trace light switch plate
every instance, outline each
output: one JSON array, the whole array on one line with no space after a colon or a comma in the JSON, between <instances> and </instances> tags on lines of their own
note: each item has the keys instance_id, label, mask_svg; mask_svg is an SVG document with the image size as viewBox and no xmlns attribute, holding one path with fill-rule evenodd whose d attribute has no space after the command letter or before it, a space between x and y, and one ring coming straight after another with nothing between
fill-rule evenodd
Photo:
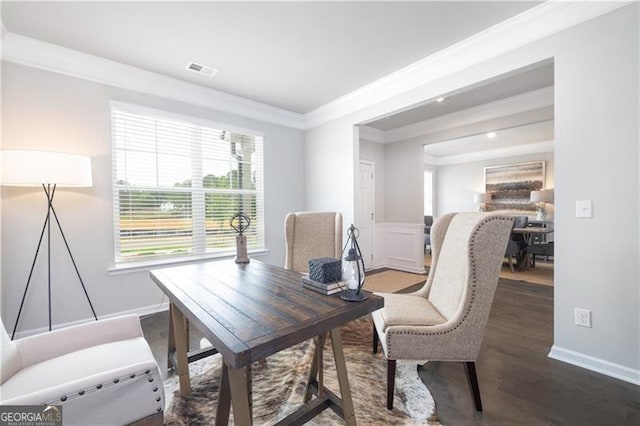
<instances>
[{"instance_id":1,"label":"light switch plate","mask_svg":"<svg viewBox=\"0 0 640 426\"><path fill-rule=\"evenodd\" d=\"M592 216L592 201L590 200L577 200L576 203L576 217L579 218L591 218Z\"/></svg>"}]
</instances>

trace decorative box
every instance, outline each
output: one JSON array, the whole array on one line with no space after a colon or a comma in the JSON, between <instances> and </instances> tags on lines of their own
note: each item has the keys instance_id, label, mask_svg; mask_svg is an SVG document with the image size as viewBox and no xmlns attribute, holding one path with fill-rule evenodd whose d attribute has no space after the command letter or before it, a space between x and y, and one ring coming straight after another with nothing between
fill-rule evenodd
<instances>
[{"instance_id":1,"label":"decorative box","mask_svg":"<svg viewBox=\"0 0 640 426\"><path fill-rule=\"evenodd\" d=\"M341 261L333 258L318 258L309 260L309 279L322 283L326 283L339 281L342 277L341 268Z\"/></svg>"}]
</instances>

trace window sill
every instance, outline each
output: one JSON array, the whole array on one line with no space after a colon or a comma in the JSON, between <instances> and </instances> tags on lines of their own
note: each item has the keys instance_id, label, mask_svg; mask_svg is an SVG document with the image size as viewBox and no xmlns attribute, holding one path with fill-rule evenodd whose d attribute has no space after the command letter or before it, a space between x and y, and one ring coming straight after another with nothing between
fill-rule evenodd
<instances>
[{"instance_id":1,"label":"window sill","mask_svg":"<svg viewBox=\"0 0 640 426\"><path fill-rule=\"evenodd\" d=\"M177 259L164 259L135 262L124 262L107 269L109 275L117 275L145 271L160 267L176 266L178 265L194 263L211 260L217 260L230 259L235 257L235 253L229 252L224 253L210 254L204 255L185 257ZM250 250L248 254L251 256L264 256L271 251L267 249L258 249L256 250Z\"/></svg>"}]
</instances>

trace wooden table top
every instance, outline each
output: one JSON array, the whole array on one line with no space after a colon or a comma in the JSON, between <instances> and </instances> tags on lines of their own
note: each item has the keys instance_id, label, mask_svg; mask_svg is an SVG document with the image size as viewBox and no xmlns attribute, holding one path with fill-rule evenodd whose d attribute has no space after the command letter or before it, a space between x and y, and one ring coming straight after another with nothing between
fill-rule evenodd
<instances>
[{"instance_id":1,"label":"wooden table top","mask_svg":"<svg viewBox=\"0 0 640 426\"><path fill-rule=\"evenodd\" d=\"M368 300L361 302L349 302L341 300L338 295L326 296L302 287L301 274L252 259L249 264L237 264L232 260L216 261L152 270L150 276L191 323L201 331L224 358L229 367L237 368L247 366L272 354L337 327L383 307L384 302L381 297L370 294Z\"/></svg>"}]
</instances>

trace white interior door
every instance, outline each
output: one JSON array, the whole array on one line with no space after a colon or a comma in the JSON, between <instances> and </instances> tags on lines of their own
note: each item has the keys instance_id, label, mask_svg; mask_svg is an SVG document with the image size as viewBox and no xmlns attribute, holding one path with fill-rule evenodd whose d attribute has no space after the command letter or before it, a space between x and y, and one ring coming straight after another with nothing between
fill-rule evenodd
<instances>
[{"instance_id":1,"label":"white interior door","mask_svg":"<svg viewBox=\"0 0 640 426\"><path fill-rule=\"evenodd\" d=\"M365 268L370 269L373 265L374 222L374 211L375 201L374 197L375 191L375 174L374 163L361 161L359 169L358 190L357 197L358 207L357 226L360 232L360 236L358 240L363 256Z\"/></svg>"}]
</instances>

